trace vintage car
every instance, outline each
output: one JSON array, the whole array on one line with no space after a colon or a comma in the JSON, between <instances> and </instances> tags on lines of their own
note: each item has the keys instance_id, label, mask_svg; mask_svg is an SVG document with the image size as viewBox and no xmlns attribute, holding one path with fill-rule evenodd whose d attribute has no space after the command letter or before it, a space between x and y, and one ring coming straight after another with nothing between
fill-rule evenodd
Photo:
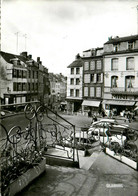
<instances>
[{"instance_id":1,"label":"vintage car","mask_svg":"<svg viewBox=\"0 0 138 196\"><path fill-rule=\"evenodd\" d=\"M88 135L93 137L95 141L99 141L98 140L102 143L109 145L112 141L112 143L115 142L119 144L119 145L123 145L125 143L126 139L126 134L128 130L128 125L120 124L118 124L116 120L112 119L102 119L93 123L92 124L88 130Z\"/></svg>"}]
</instances>

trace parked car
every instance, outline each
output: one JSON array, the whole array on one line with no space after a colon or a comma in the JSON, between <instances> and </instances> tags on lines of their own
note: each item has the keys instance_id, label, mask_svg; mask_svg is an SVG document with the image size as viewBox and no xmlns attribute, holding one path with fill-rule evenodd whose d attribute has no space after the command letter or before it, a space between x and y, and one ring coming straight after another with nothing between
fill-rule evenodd
<instances>
[{"instance_id":1,"label":"parked car","mask_svg":"<svg viewBox=\"0 0 138 196\"><path fill-rule=\"evenodd\" d=\"M94 139L96 141L100 140L101 142L105 144L109 144L111 142L117 142L121 145L124 144L124 143L126 139L126 134L128 130L128 125L118 124L116 120L112 119L102 119L98 121L93 123L92 124L89 129L88 132L89 136L91 135Z\"/></svg>"},{"instance_id":2,"label":"parked car","mask_svg":"<svg viewBox=\"0 0 138 196\"><path fill-rule=\"evenodd\" d=\"M67 138L64 138L63 140L63 144L66 146L72 146L74 143L74 141L76 145L77 144L79 146L92 146L90 145L94 142L94 138L90 135L87 134L89 133L83 131L79 132L76 132L75 135L75 142L74 139L74 134L70 134L72 135Z\"/></svg>"}]
</instances>

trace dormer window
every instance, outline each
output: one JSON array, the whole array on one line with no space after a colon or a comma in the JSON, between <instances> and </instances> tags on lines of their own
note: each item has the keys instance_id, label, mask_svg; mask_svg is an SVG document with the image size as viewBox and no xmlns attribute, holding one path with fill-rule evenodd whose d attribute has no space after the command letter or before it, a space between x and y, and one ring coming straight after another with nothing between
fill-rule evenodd
<instances>
[{"instance_id":1,"label":"dormer window","mask_svg":"<svg viewBox=\"0 0 138 196\"><path fill-rule=\"evenodd\" d=\"M114 44L113 47L114 52L120 51L119 50L119 44Z\"/></svg>"},{"instance_id":2,"label":"dormer window","mask_svg":"<svg viewBox=\"0 0 138 196\"><path fill-rule=\"evenodd\" d=\"M128 50L130 50L134 49L134 42L128 42Z\"/></svg>"}]
</instances>

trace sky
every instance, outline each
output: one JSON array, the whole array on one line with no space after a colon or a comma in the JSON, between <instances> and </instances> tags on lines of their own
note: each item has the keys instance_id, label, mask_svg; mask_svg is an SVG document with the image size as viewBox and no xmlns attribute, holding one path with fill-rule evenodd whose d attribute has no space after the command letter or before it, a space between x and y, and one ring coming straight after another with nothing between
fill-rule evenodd
<instances>
[{"instance_id":1,"label":"sky","mask_svg":"<svg viewBox=\"0 0 138 196\"><path fill-rule=\"evenodd\" d=\"M108 41L108 37L112 36L113 37L117 36L122 37L138 34L137 29L138 24L137 11L136 7L138 4L138 0L2 0L1 19L1 50L8 53L19 54L24 51L28 51L28 54L32 54L33 59L36 60L39 56L43 65L48 68L48 72L61 73L66 76L68 71L67 66L75 60L75 56L79 53L81 56L83 51L93 48L99 47L103 47L103 44Z\"/></svg>"}]
</instances>

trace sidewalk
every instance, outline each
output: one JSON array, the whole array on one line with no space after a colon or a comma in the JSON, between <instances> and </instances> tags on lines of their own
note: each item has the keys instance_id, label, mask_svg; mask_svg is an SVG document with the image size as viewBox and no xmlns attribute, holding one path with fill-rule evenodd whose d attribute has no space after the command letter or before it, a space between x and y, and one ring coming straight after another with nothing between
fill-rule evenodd
<instances>
[{"instance_id":1,"label":"sidewalk","mask_svg":"<svg viewBox=\"0 0 138 196\"><path fill-rule=\"evenodd\" d=\"M138 172L105 154L101 151L92 165L88 170L62 167L52 166L46 165L46 171L40 178L36 180L23 192L18 195L22 196L39 196L37 195L44 196L131 196L137 196L138 192L138 186L137 188L138 180ZM87 160L87 164L89 164L89 160Z\"/></svg>"}]
</instances>

